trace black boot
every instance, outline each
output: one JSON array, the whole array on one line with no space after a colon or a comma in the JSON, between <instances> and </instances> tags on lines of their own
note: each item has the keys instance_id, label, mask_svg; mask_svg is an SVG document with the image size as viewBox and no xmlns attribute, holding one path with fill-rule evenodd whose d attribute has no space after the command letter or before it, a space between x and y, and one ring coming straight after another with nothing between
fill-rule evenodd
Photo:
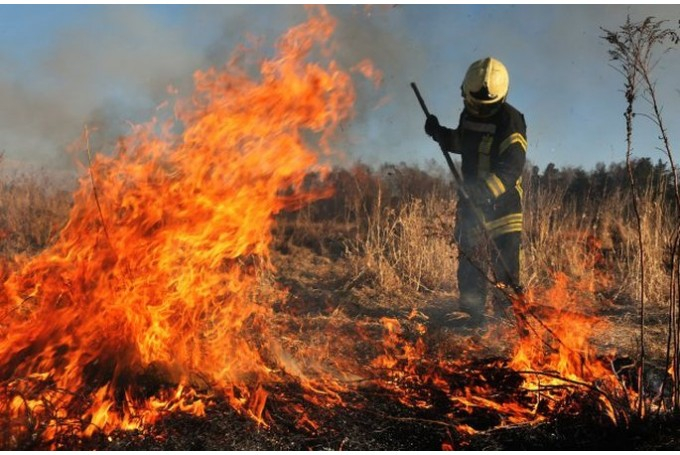
<instances>
[{"instance_id":1,"label":"black boot","mask_svg":"<svg viewBox=\"0 0 680 455\"><path fill-rule=\"evenodd\" d=\"M459 328L476 329L485 327L487 320L484 314L484 309L485 303L480 296L461 296L459 304L459 310L448 314L448 326L452 328Z\"/></svg>"}]
</instances>

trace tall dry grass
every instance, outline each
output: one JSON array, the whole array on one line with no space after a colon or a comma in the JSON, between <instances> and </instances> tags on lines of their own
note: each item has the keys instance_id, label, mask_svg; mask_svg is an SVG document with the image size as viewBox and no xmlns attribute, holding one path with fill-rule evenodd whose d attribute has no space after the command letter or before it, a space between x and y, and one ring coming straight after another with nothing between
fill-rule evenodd
<instances>
[{"instance_id":1,"label":"tall dry grass","mask_svg":"<svg viewBox=\"0 0 680 455\"><path fill-rule=\"evenodd\" d=\"M58 232L67 220L72 201L71 193L63 183L43 172L28 171L24 172L18 171L11 172L4 170L0 175L0 257L10 258L18 254L34 254L45 248ZM2 162L0 158L0 171L3 171Z\"/></svg>"},{"instance_id":2,"label":"tall dry grass","mask_svg":"<svg viewBox=\"0 0 680 455\"><path fill-rule=\"evenodd\" d=\"M355 275L362 274L377 287L424 292L450 292L456 288L457 249L453 240L456 200L455 188L442 169L431 168L425 171L406 165L386 165L376 170L359 164L351 168L334 171L330 183L337 188L333 197L318 202L295 213L281 215L282 227L276 233L278 247L283 247L293 239L297 244L311 247L318 254L349 259ZM618 299L632 299L639 284L637 267L640 251L636 245L634 220L630 192L625 188L611 188L602 193L590 192L579 200L569 197L565 182L538 184L527 171L525 178L523 258L523 281L530 286L543 284L559 271L579 280L595 279L596 267L606 267L611 274L610 297ZM0 255L7 258L19 253L32 254L44 248L66 222L71 202L71 193L44 173L15 173L11 175L5 172L0 185ZM664 191L667 181L651 181L639 192L646 270L646 295L651 305L666 303L670 276L669 243L678 217ZM601 254L601 262L593 264L593 253Z\"/></svg>"},{"instance_id":3,"label":"tall dry grass","mask_svg":"<svg viewBox=\"0 0 680 455\"><path fill-rule=\"evenodd\" d=\"M609 293L613 299L633 299L640 285L638 268L640 251L637 244L636 222L632 212L632 196L627 188L612 189L603 194L590 194L582 201L568 200L565 187L530 186L526 189L525 206L524 252L525 263L524 279L527 284L543 283L556 271L562 272L581 281L602 279L604 275L610 276ZM667 301L670 275L667 262L670 242L676 218L669 199L665 197L666 181L649 183L640 193L639 204L642 225L643 249L646 258L645 289L646 296L651 306L662 307Z\"/></svg>"},{"instance_id":4,"label":"tall dry grass","mask_svg":"<svg viewBox=\"0 0 680 455\"><path fill-rule=\"evenodd\" d=\"M565 182L537 184L527 172L524 178L525 184L522 280L529 286L546 286L557 272L562 272L577 282L593 284L592 292L615 304L624 304L634 300L639 283L639 254L630 193L627 188L607 188L599 192L592 189L578 199L571 195ZM347 250L356 275L370 276L375 285L389 290L399 289L422 292L449 292L456 289L457 248L453 240L455 218L456 194L452 184L444 177L436 184L413 186L419 190L395 191L393 182L380 171L363 177L364 190L354 192L345 204L359 208L352 217L345 217L344 223L353 227ZM650 306L662 311L667 302L670 273L667 261L669 244L677 217L665 192L667 181L650 181L640 195L644 244L643 253L647 256L645 288ZM649 317L658 317L658 312L652 312Z\"/></svg>"},{"instance_id":5,"label":"tall dry grass","mask_svg":"<svg viewBox=\"0 0 680 455\"><path fill-rule=\"evenodd\" d=\"M359 164L352 168L336 170L329 177L336 190L333 197L318 202L295 213L281 215L275 246L283 250L293 243L311 248L316 254L335 259L347 259L356 283L392 291L455 293L458 252L453 240L456 200L455 188L442 169L421 170L407 165L386 165L376 170ZM594 290L615 303L634 300L639 284L639 249L636 244L635 227L630 194L626 188L611 188L602 192L591 191L577 200L568 194L568 185L563 181L538 183L528 172L525 176L525 225L523 243L523 282L530 286L540 286L550 281L555 272L562 272L580 282L610 279ZM47 246L67 220L71 199L70 193L43 173L18 173L8 177L6 172L0 185L0 255L8 259L17 254L34 254ZM678 217L664 191L667 181L651 181L639 194L646 268L645 291L650 307L660 309L649 314L651 318L657 317L668 300L670 273L669 243Z\"/></svg>"},{"instance_id":6,"label":"tall dry grass","mask_svg":"<svg viewBox=\"0 0 680 455\"><path fill-rule=\"evenodd\" d=\"M364 230L351 242L350 255L356 273L369 273L374 277L377 285L384 288L405 288L415 291L448 291L454 288L457 263L456 251L452 241L453 224L456 202L450 198L445 198L437 194L427 194L424 199L410 198L403 201L396 206L383 206L382 195L379 191L377 203L367 216Z\"/></svg>"}]
</instances>

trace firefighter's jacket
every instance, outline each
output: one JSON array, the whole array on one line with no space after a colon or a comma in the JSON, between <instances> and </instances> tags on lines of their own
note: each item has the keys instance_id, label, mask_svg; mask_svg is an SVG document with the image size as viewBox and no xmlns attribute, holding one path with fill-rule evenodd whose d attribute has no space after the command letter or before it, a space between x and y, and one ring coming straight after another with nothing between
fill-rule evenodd
<instances>
[{"instance_id":1,"label":"firefighter's jacket","mask_svg":"<svg viewBox=\"0 0 680 455\"><path fill-rule=\"evenodd\" d=\"M485 215L485 226L492 238L508 233L522 231L522 185L521 176L525 163L527 146L525 121L523 115L508 103L504 103L496 114L488 118L480 119L471 116L464 110L461 114L457 130L445 128L439 140L442 150L459 154L462 158L462 174L466 186L470 184L481 184L487 189L492 201L492 211Z\"/></svg>"}]
</instances>

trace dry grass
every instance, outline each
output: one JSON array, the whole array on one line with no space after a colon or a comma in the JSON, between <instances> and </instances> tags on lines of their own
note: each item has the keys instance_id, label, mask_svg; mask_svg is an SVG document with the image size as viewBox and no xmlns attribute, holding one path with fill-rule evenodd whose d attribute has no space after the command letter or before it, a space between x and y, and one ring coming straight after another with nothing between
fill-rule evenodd
<instances>
[{"instance_id":1,"label":"dry grass","mask_svg":"<svg viewBox=\"0 0 680 455\"><path fill-rule=\"evenodd\" d=\"M455 274L458 253L453 240L456 197L454 189L443 181L423 191L399 192L395 195L392 184L379 173L370 176L362 175L363 190L348 192L338 189L339 194L347 196L344 206L355 207L354 216L344 216L345 232L351 237L347 243L355 274L371 275L377 286L387 289L400 288L417 291L449 291L456 287ZM545 285L558 272L566 273L572 279L583 282L608 279L608 296L623 301L635 300L639 289L639 251L636 241L636 223L631 211L631 196L628 188L622 188L603 194L589 194L584 201L570 200L564 185L542 186L525 183L525 226L523 244L523 281L530 286ZM649 186L641 191L640 200L646 271L646 297L652 306L664 308L668 298L669 275L668 268L668 247L673 227L669 201L663 199L661 188ZM304 222L297 225L299 231L309 231L313 217L307 214ZM323 232L332 232L332 226L326 225Z\"/></svg>"},{"instance_id":2,"label":"dry grass","mask_svg":"<svg viewBox=\"0 0 680 455\"><path fill-rule=\"evenodd\" d=\"M291 242L311 248L319 255L334 258L346 255L351 261L354 274L368 275L376 286L387 289L399 288L419 292L448 292L456 288L455 275L458 254L453 239L456 200L455 189L443 178L440 170L426 172L406 166L386 166L375 172L362 164L347 171L341 170L331 176L336 187L336 196L280 218L283 222L275 234L277 248L287 248ZM557 272L563 272L575 279L586 280L594 277L593 253L602 255L599 266L605 266L611 274L611 295L621 299L635 299L639 288L639 253L635 237L636 227L632 214L629 188L620 188L605 195L589 194L585 202L577 203L567 197L565 185L531 185L531 179L525 177L525 226L523 248L523 281L529 286L543 284ZM71 202L71 194L44 173L16 173L4 177L0 189L0 255L8 258L19 253L32 254L44 248L66 222ZM674 226L669 201L663 201L661 188L650 186L642 189L640 201L646 270L646 297L652 306L664 306L669 296L668 246Z\"/></svg>"},{"instance_id":3,"label":"dry grass","mask_svg":"<svg viewBox=\"0 0 680 455\"><path fill-rule=\"evenodd\" d=\"M404 287L416 291L452 290L455 283L456 252L451 240L455 207L455 202L430 193L424 200L415 198L403 202L396 207L383 206L380 192L372 213L367 215L365 232L351 243L350 253L355 273L371 273L380 287L387 288Z\"/></svg>"},{"instance_id":4,"label":"dry grass","mask_svg":"<svg viewBox=\"0 0 680 455\"><path fill-rule=\"evenodd\" d=\"M623 351L633 354L637 351L637 326L640 279L636 224L632 211L630 189L625 186L600 193L591 190L581 200L569 195L565 182L548 185L531 184L531 179L525 175L525 220L522 279L530 287L549 287L557 271L564 273L585 292L595 311L605 313L617 326L616 333L602 334L612 339L602 341L609 346L615 341ZM343 186L338 188L338 195L347 197L341 206L354 208L352 216L343 217L346 256L352 266L352 281L387 294L402 293L405 297L414 293L431 296L420 300L455 299L457 258L458 252L453 237L456 197L454 189L443 180L437 184L415 185L411 191L394 191L395 184L383 173L363 174L355 181L351 192L343 192ZM657 182L640 189L639 204L641 208L645 264L645 298L647 303L648 351L659 361L665 354L670 279L668 246L674 226L671 200L663 198L666 182ZM297 229L302 232L310 232L314 217L308 214ZM333 225L325 224L323 230L326 234L333 231Z\"/></svg>"},{"instance_id":5,"label":"dry grass","mask_svg":"<svg viewBox=\"0 0 680 455\"><path fill-rule=\"evenodd\" d=\"M8 258L18 254L33 254L45 248L58 232L67 220L72 201L71 193L58 183L45 172L13 173L4 172L0 181L0 256Z\"/></svg>"},{"instance_id":6,"label":"dry grass","mask_svg":"<svg viewBox=\"0 0 680 455\"><path fill-rule=\"evenodd\" d=\"M455 298L458 253L453 238L456 198L455 191L440 170L426 172L406 166L385 166L376 172L360 164L351 169L337 171L330 176L337 192L332 198L318 202L293 214L282 214L275 235L275 249L288 255L292 248L307 248L317 257L333 263L338 287L370 289L371 295L431 295L427 299ZM589 194L582 202L569 199L565 185L532 185L528 174L525 178L525 224L523 258L523 281L530 286L548 285L555 272L563 272L575 281L594 283L591 290L596 301L623 309L616 315L626 327L634 327L640 282L636 226L631 210L630 191L625 187L602 194ZM17 174L4 180L0 186L0 255L9 260L17 254L35 254L47 246L67 220L71 199L70 193L43 174ZM640 201L646 270L645 291L649 309L649 322L660 330L650 330L653 351L660 356L665 346L664 329L669 297L668 243L674 226L669 201L662 198L660 188L650 185L641 191ZM621 328L622 340L634 351L635 331Z\"/></svg>"},{"instance_id":7,"label":"dry grass","mask_svg":"<svg viewBox=\"0 0 680 455\"><path fill-rule=\"evenodd\" d=\"M556 270L580 280L595 279L596 265L607 270L610 277L610 290L617 299L636 299L640 288L639 257L640 253L636 238L637 227L632 211L630 189L622 188L603 196L591 195L581 209L577 209L576 204L565 200L565 189L528 188L526 197L524 253L526 261L525 280L528 284L545 282ZM640 203L642 218L642 229L645 259L645 296L652 306L664 306L667 301L670 275L667 267L668 249L673 227L670 205L670 201L663 201L661 189L649 186L641 192Z\"/></svg>"}]
</instances>

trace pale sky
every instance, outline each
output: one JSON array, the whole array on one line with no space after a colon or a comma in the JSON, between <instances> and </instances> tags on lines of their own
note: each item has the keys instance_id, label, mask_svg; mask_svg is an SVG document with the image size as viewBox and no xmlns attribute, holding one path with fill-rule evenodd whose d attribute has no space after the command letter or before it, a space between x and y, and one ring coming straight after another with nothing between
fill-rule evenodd
<instances>
[{"instance_id":1,"label":"pale sky","mask_svg":"<svg viewBox=\"0 0 680 455\"><path fill-rule=\"evenodd\" d=\"M384 73L384 84L376 91L368 81L356 80L360 97L355 118L348 124L343 150L351 158L371 164L403 161L420 165L431 159L442 161L438 148L423 133L424 117L408 84L416 80L432 112L437 114L444 125L455 126L462 106L459 87L468 64L489 54L506 63L512 81L508 101L525 114L528 125L528 158L542 169L551 161L560 166L581 166L589 170L597 163L625 160L623 79L610 65L601 27L616 30L629 13L634 22L650 16L668 20L668 27L678 27L680 5L419 5L373 6L329 5L329 12L339 20L336 36L339 62L347 67L367 57ZM8 159L32 161L48 167L67 167L71 159L63 148L77 137L86 122L106 121L112 137L126 130L128 121L145 121L164 96L168 83L186 89L194 70L222 64L233 48L251 34L272 43L284 30L305 20L306 13L301 5L113 5L47 5L25 6L0 5L0 148ZM664 54L656 73L671 140L680 140L679 50ZM656 150L658 133L640 116L636 125L635 155L659 159L663 155ZM390 103L375 107L386 96Z\"/></svg>"}]
</instances>

